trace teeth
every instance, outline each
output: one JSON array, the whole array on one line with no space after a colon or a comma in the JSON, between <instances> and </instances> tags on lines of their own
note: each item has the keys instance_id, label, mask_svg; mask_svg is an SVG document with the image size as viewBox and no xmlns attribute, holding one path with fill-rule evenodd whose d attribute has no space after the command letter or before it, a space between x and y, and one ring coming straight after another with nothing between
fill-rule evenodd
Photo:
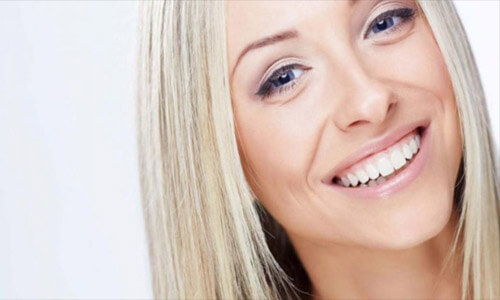
<instances>
[{"instance_id":1,"label":"teeth","mask_svg":"<svg viewBox=\"0 0 500 300\"><path fill-rule=\"evenodd\" d=\"M351 184L350 183L346 176L342 176L341 179L342 184L346 187L347 187Z\"/></svg>"},{"instance_id":2,"label":"teeth","mask_svg":"<svg viewBox=\"0 0 500 300\"><path fill-rule=\"evenodd\" d=\"M410 149L414 155L417 151L418 149L417 142L416 144L415 139L412 139L409 144Z\"/></svg>"},{"instance_id":3,"label":"teeth","mask_svg":"<svg viewBox=\"0 0 500 300\"><path fill-rule=\"evenodd\" d=\"M364 183L368 182L369 178L370 179L366 173L366 172L361 169L360 169L355 172L355 173L360 182L364 184Z\"/></svg>"},{"instance_id":4,"label":"teeth","mask_svg":"<svg viewBox=\"0 0 500 300\"><path fill-rule=\"evenodd\" d=\"M376 179L379 175L379 171L370 163L368 163L365 168L371 180L372 179Z\"/></svg>"},{"instance_id":5,"label":"teeth","mask_svg":"<svg viewBox=\"0 0 500 300\"><path fill-rule=\"evenodd\" d=\"M411 150L410 151L410 147L406 144L404 144L402 148L404 156L405 156L405 158L409 160L410 159L413 157L413 154Z\"/></svg>"},{"instance_id":6,"label":"teeth","mask_svg":"<svg viewBox=\"0 0 500 300\"><path fill-rule=\"evenodd\" d=\"M403 155L399 149L393 149L390 156L392 165L393 165L394 169L399 169L405 165L406 163L406 161Z\"/></svg>"},{"instance_id":7,"label":"teeth","mask_svg":"<svg viewBox=\"0 0 500 300\"><path fill-rule=\"evenodd\" d=\"M394 171L394 169L390 161L387 157L383 156L382 156L378 159L377 164L377 166L382 176L387 176L393 173Z\"/></svg>"},{"instance_id":8,"label":"teeth","mask_svg":"<svg viewBox=\"0 0 500 300\"><path fill-rule=\"evenodd\" d=\"M359 180L358 179L356 176L351 173L347 173L347 177L349 181L352 185L352 186L356 186L357 185Z\"/></svg>"},{"instance_id":9,"label":"teeth","mask_svg":"<svg viewBox=\"0 0 500 300\"><path fill-rule=\"evenodd\" d=\"M348 187L350 186L355 187L370 187L384 182L392 176L389 176L405 166L412 158L418 150L420 146L421 138L417 133L414 137L403 143L396 145L381 153L373 158L363 162L351 168L349 172L339 178L336 178L336 183Z\"/></svg>"}]
</instances>

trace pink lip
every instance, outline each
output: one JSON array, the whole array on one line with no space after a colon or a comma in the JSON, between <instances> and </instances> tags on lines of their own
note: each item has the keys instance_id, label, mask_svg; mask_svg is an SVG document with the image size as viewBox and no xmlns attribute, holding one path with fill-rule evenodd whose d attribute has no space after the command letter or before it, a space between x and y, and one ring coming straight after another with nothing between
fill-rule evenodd
<instances>
[{"instance_id":1,"label":"pink lip","mask_svg":"<svg viewBox=\"0 0 500 300\"><path fill-rule=\"evenodd\" d=\"M387 197L396 192L406 187L417 178L418 178L430 156L431 146L431 128L429 125L422 135L420 148L413 160L405 169L395 176L390 178L383 183L375 186L369 187L359 188L346 187L331 183L328 186L339 192L354 198L380 198Z\"/></svg>"},{"instance_id":2,"label":"pink lip","mask_svg":"<svg viewBox=\"0 0 500 300\"><path fill-rule=\"evenodd\" d=\"M334 176L340 172L357 163L363 159L374 153L379 152L391 146L401 139L414 130L419 127L427 127L431 121L428 119L424 119L413 123L404 125L389 133L382 137L376 139L368 144L360 150L356 152L340 163L331 171L328 174L322 181L323 183L330 184Z\"/></svg>"}]
</instances>

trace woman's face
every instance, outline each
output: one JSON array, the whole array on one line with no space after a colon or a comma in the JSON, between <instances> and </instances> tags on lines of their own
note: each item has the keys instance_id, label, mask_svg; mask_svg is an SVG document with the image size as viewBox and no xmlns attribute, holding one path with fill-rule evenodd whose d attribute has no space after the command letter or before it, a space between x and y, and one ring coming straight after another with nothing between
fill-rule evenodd
<instances>
[{"instance_id":1,"label":"woman's face","mask_svg":"<svg viewBox=\"0 0 500 300\"><path fill-rule=\"evenodd\" d=\"M453 194L462 152L458 118L452 87L442 55L422 14L418 13L416 3L410 0L359 0L355 1L256 1L227 3L229 70L238 141L246 175L258 199L290 235L311 241L333 242L339 244L392 249L408 248L437 235L448 222L452 210Z\"/></svg>"}]
</instances>

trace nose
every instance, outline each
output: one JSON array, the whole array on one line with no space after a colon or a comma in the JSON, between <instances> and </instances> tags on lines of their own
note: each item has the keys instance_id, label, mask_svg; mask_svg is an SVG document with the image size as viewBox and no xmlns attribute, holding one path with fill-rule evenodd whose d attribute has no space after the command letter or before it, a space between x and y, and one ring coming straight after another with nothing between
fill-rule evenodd
<instances>
[{"instance_id":1,"label":"nose","mask_svg":"<svg viewBox=\"0 0 500 300\"><path fill-rule=\"evenodd\" d=\"M348 72L344 72L343 88L345 91L344 96L337 107L334 118L335 125L343 132L351 131L357 128L382 124L386 121L395 109L397 102L389 86L369 74L359 65L355 67L349 67Z\"/></svg>"}]
</instances>

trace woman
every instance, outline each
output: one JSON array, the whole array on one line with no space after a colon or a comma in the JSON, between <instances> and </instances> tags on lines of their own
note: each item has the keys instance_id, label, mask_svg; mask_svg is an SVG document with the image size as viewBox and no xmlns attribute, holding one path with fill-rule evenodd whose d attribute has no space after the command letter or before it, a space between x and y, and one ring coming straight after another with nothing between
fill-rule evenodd
<instances>
[{"instance_id":1,"label":"woman","mask_svg":"<svg viewBox=\"0 0 500 300\"><path fill-rule=\"evenodd\" d=\"M144 3L141 7L139 71L138 130L144 210L148 233L154 295L158 298L284 298L320 299L369 298L450 298L498 299L500 295L499 179L482 87L468 41L451 1L371 0L317 2L204 2L196 1Z\"/></svg>"}]
</instances>

